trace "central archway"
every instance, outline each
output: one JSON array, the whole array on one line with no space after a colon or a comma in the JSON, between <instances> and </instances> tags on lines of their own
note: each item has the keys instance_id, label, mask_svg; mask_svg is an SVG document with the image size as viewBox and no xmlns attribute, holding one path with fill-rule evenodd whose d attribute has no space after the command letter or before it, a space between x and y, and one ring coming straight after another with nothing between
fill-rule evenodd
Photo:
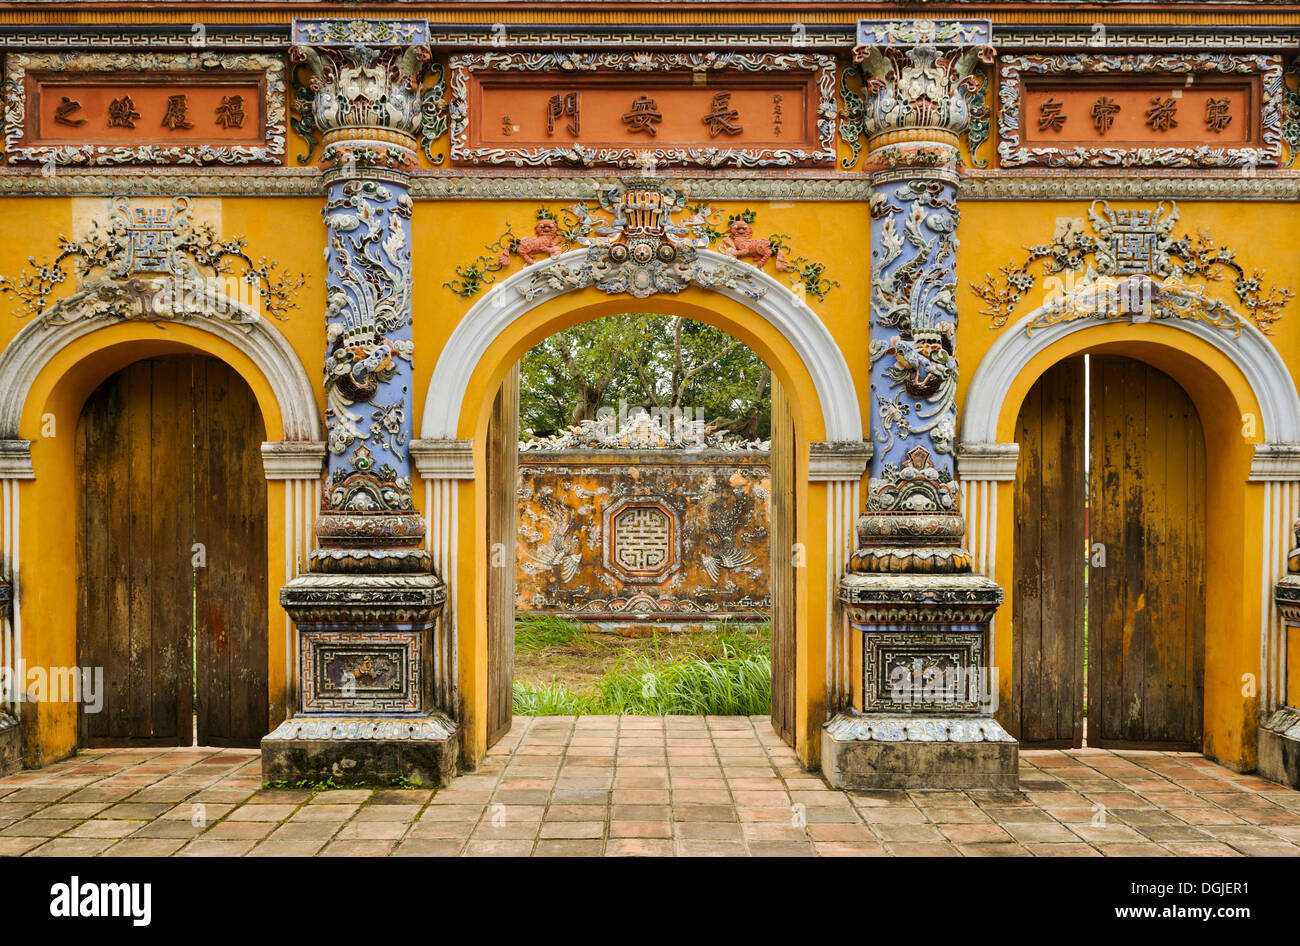
<instances>
[{"instance_id":1,"label":"central archway","mask_svg":"<svg viewBox=\"0 0 1300 946\"><path fill-rule=\"evenodd\" d=\"M700 264L737 277L635 300L637 310L679 315L714 325L746 344L767 363L790 399L795 445L795 531L791 554L797 562L795 747L805 765L816 764L816 732L823 721L831 655L843 652L833 620L833 583L851 549L857 487L865 467L861 408L853 376L838 345L820 318L789 288L760 270L718 252L700 249ZM430 549L436 567L449 585L448 642L451 701L463 724L462 749L466 766L473 766L487 749L483 710L487 703L486 617L484 610L489 550L480 537L487 510L483 485L487 472L485 443L492 406L503 379L526 350L556 332L591 319L626 311L633 297L553 280L539 291L537 265L513 274L481 298L457 324L437 360L422 412L421 438L411 450L424 482ZM844 463L826 476L810 459L808 443L851 442L863 457L855 470L844 471ZM580 267L586 250L561 255L545 266ZM825 589L809 575L825 576Z\"/></svg>"}]
</instances>

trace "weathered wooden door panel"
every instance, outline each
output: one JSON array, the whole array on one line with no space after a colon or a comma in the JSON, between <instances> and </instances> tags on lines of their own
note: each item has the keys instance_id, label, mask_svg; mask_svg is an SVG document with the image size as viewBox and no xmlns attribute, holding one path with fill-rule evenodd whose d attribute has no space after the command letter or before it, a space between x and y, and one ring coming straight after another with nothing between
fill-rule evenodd
<instances>
[{"instance_id":1,"label":"weathered wooden door panel","mask_svg":"<svg viewBox=\"0 0 1300 946\"><path fill-rule=\"evenodd\" d=\"M1175 381L1150 366L1123 357L1091 357L1091 543L1100 544L1106 565L1089 570L1090 647L1088 741L1090 745L1200 749L1203 705L1206 460L1203 434L1196 408Z\"/></svg>"},{"instance_id":2,"label":"weathered wooden door panel","mask_svg":"<svg viewBox=\"0 0 1300 946\"><path fill-rule=\"evenodd\" d=\"M794 745L796 720L796 678L795 577L792 554L795 537L795 432L789 399L774 378L772 388L770 468L771 472L770 550L772 691L771 698L771 716L773 727L785 742Z\"/></svg>"},{"instance_id":3,"label":"weathered wooden door panel","mask_svg":"<svg viewBox=\"0 0 1300 946\"><path fill-rule=\"evenodd\" d=\"M76 451L78 478L77 515L80 570L78 629L79 664L104 670L103 710L81 715L81 745L189 745L192 739L191 635L192 575L189 550L193 532L191 492L192 420L188 358L159 358L133 364L104 382L88 399L78 425Z\"/></svg>"},{"instance_id":4,"label":"weathered wooden door panel","mask_svg":"<svg viewBox=\"0 0 1300 946\"><path fill-rule=\"evenodd\" d=\"M1020 741L1045 747L1081 745L1084 689L1085 438L1084 425L1084 359L1075 357L1055 365L1039 379L1023 404L1017 422L1017 440L1020 445L1015 504L1017 515L1013 582L1014 616L1013 698L999 713L1000 720Z\"/></svg>"},{"instance_id":5,"label":"weathered wooden door panel","mask_svg":"<svg viewBox=\"0 0 1300 946\"><path fill-rule=\"evenodd\" d=\"M492 745L508 731L512 723L513 690L516 552L518 507L519 368L517 363L504 380L495 400L488 430L488 481L487 485L489 566L488 573L488 746Z\"/></svg>"},{"instance_id":6,"label":"weathered wooden door panel","mask_svg":"<svg viewBox=\"0 0 1300 946\"><path fill-rule=\"evenodd\" d=\"M193 370L193 391L196 414L195 473L196 539L207 556L204 566L196 568L194 608L197 654L198 741L205 746L257 747L269 728L267 626L266 497L259 445L266 439L259 409L251 389L228 365L214 359L196 359Z\"/></svg>"},{"instance_id":7,"label":"weathered wooden door panel","mask_svg":"<svg viewBox=\"0 0 1300 946\"><path fill-rule=\"evenodd\" d=\"M197 688L200 741L206 744L256 746L267 730L265 483L260 470L261 416L250 389L231 369L215 359L170 355L137 362L105 381L89 398L79 419L76 448L79 582L78 647L80 665L105 668L104 711L81 715L81 745L188 745L192 742ZM196 569L195 542L202 543L202 567ZM236 643L213 648L214 639Z\"/></svg>"}]
</instances>

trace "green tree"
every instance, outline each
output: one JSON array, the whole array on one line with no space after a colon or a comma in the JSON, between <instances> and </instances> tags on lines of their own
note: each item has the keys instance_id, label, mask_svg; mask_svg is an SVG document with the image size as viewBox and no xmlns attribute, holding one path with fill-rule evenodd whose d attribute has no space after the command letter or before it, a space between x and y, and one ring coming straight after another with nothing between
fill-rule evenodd
<instances>
[{"instance_id":1,"label":"green tree","mask_svg":"<svg viewBox=\"0 0 1300 946\"><path fill-rule=\"evenodd\" d=\"M623 402L627 407L701 412L711 426L751 439L770 436L771 373L752 350L716 327L677 316L633 313L593 320L550 337L526 353L521 362L520 435L550 435L583 420L595 419L602 408L617 410Z\"/></svg>"}]
</instances>

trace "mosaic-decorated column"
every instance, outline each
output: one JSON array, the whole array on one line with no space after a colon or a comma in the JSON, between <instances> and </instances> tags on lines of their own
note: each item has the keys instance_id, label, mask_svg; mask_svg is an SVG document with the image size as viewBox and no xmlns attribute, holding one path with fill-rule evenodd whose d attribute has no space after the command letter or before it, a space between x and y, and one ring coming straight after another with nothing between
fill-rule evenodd
<instances>
[{"instance_id":1,"label":"mosaic-decorated column","mask_svg":"<svg viewBox=\"0 0 1300 946\"><path fill-rule=\"evenodd\" d=\"M299 692L297 714L263 741L264 776L268 781L334 777L335 781L402 777L427 783L445 782L455 764L455 726L434 706L434 668L439 664L436 629L446 588L431 570L423 519L413 506L410 446L413 425L410 172L415 166L422 121L420 82L430 58L427 22L420 20L295 20L291 60L309 73L309 123L321 134L327 271L325 384L328 461L309 572L289 582L281 600L296 623L299 636Z\"/></svg>"},{"instance_id":2,"label":"mosaic-decorated column","mask_svg":"<svg viewBox=\"0 0 1300 946\"><path fill-rule=\"evenodd\" d=\"M870 338L873 453L864 515L859 518L858 543L838 593L850 625L862 638L860 700L827 725L824 766L830 777L846 787L1011 787L1016 781L1016 743L986 713L995 690L987 670L987 626L1003 595L997 584L971 571L955 465L958 368L956 278L960 136L969 122L968 94L978 86L977 67L993 61L989 21L860 21L854 57L863 80L863 131L868 140L867 168L872 179Z\"/></svg>"}]
</instances>

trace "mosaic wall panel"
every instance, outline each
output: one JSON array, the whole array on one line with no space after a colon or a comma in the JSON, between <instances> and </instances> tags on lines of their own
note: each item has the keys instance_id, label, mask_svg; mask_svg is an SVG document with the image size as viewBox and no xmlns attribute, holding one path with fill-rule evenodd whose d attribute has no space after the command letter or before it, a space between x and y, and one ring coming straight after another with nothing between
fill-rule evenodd
<instances>
[{"instance_id":1,"label":"mosaic wall panel","mask_svg":"<svg viewBox=\"0 0 1300 946\"><path fill-rule=\"evenodd\" d=\"M589 620L699 620L766 618L769 602L769 464L767 454L729 451L533 450L520 456L517 572L519 612L542 612Z\"/></svg>"}]
</instances>

